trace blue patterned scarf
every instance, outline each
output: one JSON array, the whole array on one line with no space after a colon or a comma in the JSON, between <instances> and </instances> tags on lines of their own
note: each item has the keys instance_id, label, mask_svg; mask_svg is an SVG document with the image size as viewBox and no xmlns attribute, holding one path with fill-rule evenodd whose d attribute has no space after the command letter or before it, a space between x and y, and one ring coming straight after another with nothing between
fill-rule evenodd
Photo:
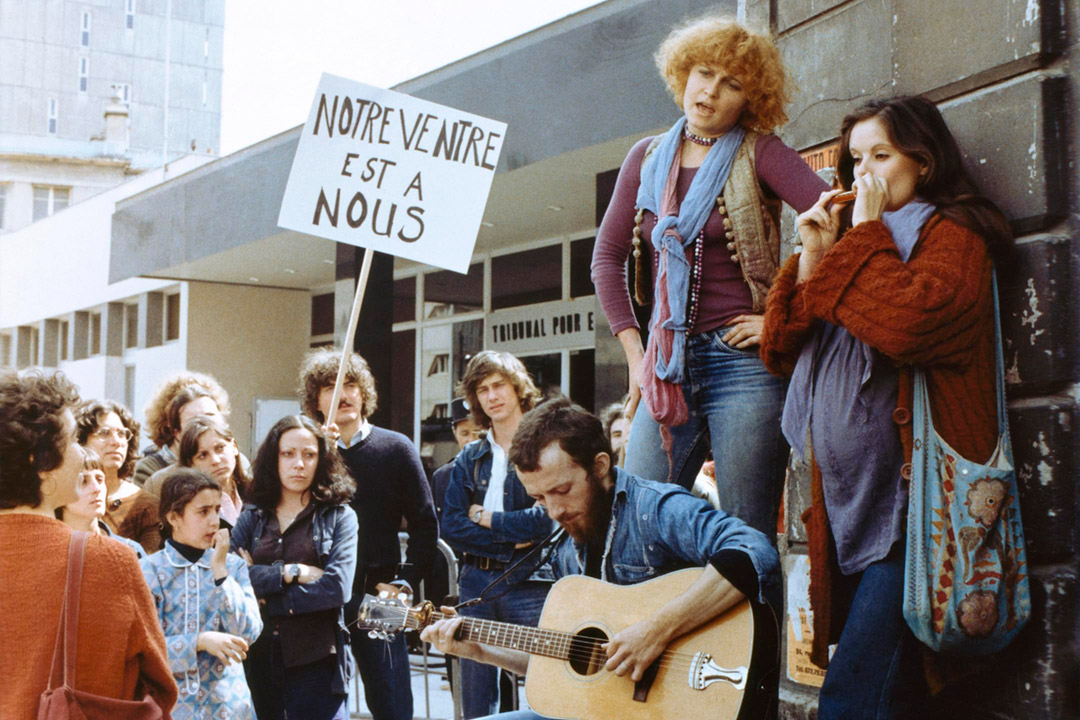
<instances>
[{"instance_id":1,"label":"blue patterned scarf","mask_svg":"<svg viewBox=\"0 0 1080 720\"><path fill-rule=\"evenodd\" d=\"M673 210L678 158L686 117L674 124L657 145L648 161L642 164L641 180L636 201L637 207L651 212L659 218L650 238L661 258L655 283L665 283L663 288L657 288L650 328L650 351L645 356L655 358L651 369L659 381L679 385L685 378L685 355L690 268L685 251L701 232L729 176L735 156L745 136L745 130L738 126L727 132L713 145L695 176L683 201ZM649 404L654 417L663 424L679 424L674 417ZM670 333L670 353L666 358L662 348L669 343L658 344L663 331Z\"/></svg>"}]
</instances>

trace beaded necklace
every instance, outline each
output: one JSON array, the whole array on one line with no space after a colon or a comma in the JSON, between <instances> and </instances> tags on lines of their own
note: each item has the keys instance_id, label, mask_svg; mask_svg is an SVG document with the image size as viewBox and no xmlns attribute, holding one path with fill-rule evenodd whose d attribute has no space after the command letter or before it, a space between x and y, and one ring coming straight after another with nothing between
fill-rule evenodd
<instances>
[{"instance_id":1,"label":"beaded necklace","mask_svg":"<svg viewBox=\"0 0 1080 720\"><path fill-rule=\"evenodd\" d=\"M705 137L699 136L691 132L688 125L684 127L683 133L684 138L698 145L709 147L714 145L719 139L719 137Z\"/></svg>"}]
</instances>

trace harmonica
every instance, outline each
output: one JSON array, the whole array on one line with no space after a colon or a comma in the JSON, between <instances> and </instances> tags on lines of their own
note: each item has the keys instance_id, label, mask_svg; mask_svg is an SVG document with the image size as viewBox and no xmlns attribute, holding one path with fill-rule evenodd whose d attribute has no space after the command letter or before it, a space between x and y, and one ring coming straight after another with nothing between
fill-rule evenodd
<instances>
[{"instance_id":1,"label":"harmonica","mask_svg":"<svg viewBox=\"0 0 1080 720\"><path fill-rule=\"evenodd\" d=\"M856 197L856 190L852 189L841 193L833 197L831 202L835 204L845 204L853 201Z\"/></svg>"}]
</instances>

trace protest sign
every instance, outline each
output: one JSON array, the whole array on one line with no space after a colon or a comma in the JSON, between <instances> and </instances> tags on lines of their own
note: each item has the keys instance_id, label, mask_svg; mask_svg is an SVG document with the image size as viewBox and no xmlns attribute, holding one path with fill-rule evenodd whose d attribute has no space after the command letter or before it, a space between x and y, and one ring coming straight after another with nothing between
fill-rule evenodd
<instances>
[{"instance_id":1,"label":"protest sign","mask_svg":"<svg viewBox=\"0 0 1080 720\"><path fill-rule=\"evenodd\" d=\"M506 131L506 124L438 104L323 73L301 135L278 218L280 227L364 247L462 273L467 271Z\"/></svg>"}]
</instances>

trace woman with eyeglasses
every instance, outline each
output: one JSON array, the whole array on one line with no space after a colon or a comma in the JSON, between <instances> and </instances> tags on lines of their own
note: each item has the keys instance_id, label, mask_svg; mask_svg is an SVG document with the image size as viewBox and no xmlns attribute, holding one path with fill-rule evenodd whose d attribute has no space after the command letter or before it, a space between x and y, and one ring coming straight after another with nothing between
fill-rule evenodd
<instances>
[{"instance_id":1,"label":"woman with eyeglasses","mask_svg":"<svg viewBox=\"0 0 1080 720\"><path fill-rule=\"evenodd\" d=\"M80 408L77 417L79 443L94 450L101 457L107 491L105 515L103 519L113 533L137 541L149 555L161 548L161 537L156 498L146 493L131 481L136 461L139 457L138 447L140 427L126 407L112 400L88 401Z\"/></svg>"}]
</instances>

